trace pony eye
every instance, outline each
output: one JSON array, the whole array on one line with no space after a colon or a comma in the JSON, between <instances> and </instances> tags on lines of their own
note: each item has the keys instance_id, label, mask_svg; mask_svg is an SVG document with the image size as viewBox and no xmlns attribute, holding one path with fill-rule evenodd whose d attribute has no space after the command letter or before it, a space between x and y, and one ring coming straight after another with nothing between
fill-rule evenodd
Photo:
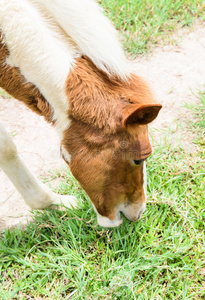
<instances>
[{"instance_id":1,"label":"pony eye","mask_svg":"<svg viewBox=\"0 0 205 300\"><path fill-rule=\"evenodd\" d=\"M134 164L138 166L139 165L145 160L133 160Z\"/></svg>"}]
</instances>

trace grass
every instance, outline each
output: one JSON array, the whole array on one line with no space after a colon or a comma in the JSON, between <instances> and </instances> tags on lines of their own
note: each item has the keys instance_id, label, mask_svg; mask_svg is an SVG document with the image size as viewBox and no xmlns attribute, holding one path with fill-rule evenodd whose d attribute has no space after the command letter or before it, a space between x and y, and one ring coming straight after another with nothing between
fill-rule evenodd
<instances>
[{"instance_id":1,"label":"grass","mask_svg":"<svg viewBox=\"0 0 205 300\"><path fill-rule=\"evenodd\" d=\"M56 211L35 212L33 222L29 223L25 230L15 229L11 231L7 230L0 238L0 299L6 299L83 299L175 299L204 299L205 295L204 277L205 269L204 225L205 209L205 196L204 192L205 182L205 165L204 138L205 124L204 120L205 104L205 94L200 93L201 101L199 105L190 107L195 117L189 127L189 131L194 131L195 137L194 143L198 146L198 151L194 155L185 153L181 144L173 147L171 134L166 135L159 144L155 146L155 152L148 162L148 188L149 200L146 211L141 220L136 223L132 223L124 219L123 225L118 228L110 229L103 229L96 224L96 217L86 196L70 173L66 171L64 180L57 188L57 192L76 195L82 202L77 210L64 212ZM60 176L57 172L52 174L52 178Z\"/></svg>"},{"instance_id":2,"label":"grass","mask_svg":"<svg viewBox=\"0 0 205 300\"><path fill-rule=\"evenodd\" d=\"M178 0L174 1L168 0L123 0L100 0L99 2L103 7L107 14L121 34L124 42L124 46L128 53L131 53L134 57L138 54L144 53L150 51L157 44L162 41L168 42L172 38L172 34L176 29L190 25L197 18L203 22L205 19L205 4L204 0Z\"/></svg>"},{"instance_id":3,"label":"grass","mask_svg":"<svg viewBox=\"0 0 205 300\"><path fill-rule=\"evenodd\" d=\"M196 153L186 153L183 147L183 140L176 145L172 143L175 138L171 131L167 133L159 132L162 137L161 143L155 144L155 151L148 161L148 193L149 199L146 210L141 220L136 223L132 223L124 219L122 226L112 229L103 229L96 224L96 216L85 194L71 174L67 170L62 183L56 189L59 193L75 195L81 201L78 209L64 212L56 211L34 212L33 219L23 232L20 228L8 230L0 235L0 299L4 300L45 299L57 300L62 299L128 299L151 300L168 299L172 300L205 299L205 283L204 279L205 269L204 231L205 201L205 164L204 140L205 124L204 120L205 104L205 92L199 95L201 101L198 106L188 106L193 114L193 121L186 125L186 129L195 134L194 142L198 149ZM105 1L99 1L105 8L107 13L123 35L126 49L134 55L146 52L161 40L166 39L179 26L185 26L190 24L197 18L204 20L204 1L162 1L141 1L135 0L121 1ZM53 172L51 178L60 177L61 173Z\"/></svg>"},{"instance_id":4,"label":"grass","mask_svg":"<svg viewBox=\"0 0 205 300\"><path fill-rule=\"evenodd\" d=\"M1 88L0 89L0 97L5 98L5 99L12 98L8 93Z\"/></svg>"}]
</instances>

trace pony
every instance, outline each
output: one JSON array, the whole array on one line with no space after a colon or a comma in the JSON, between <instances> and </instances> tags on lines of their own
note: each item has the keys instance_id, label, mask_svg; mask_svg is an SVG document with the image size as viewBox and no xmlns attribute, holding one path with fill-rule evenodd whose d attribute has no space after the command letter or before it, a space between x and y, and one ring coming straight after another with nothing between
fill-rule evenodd
<instances>
[{"instance_id":1,"label":"pony","mask_svg":"<svg viewBox=\"0 0 205 300\"><path fill-rule=\"evenodd\" d=\"M95 1L87 0L0 0L0 86L39 115L44 116L46 120L54 126L57 131L61 141L60 145L62 157L69 166L71 171L87 194L97 214L97 223L104 227L116 227L122 223L121 212L128 220L135 221L140 219L146 207L146 159L151 155L152 149L149 141L148 130L148 124L156 118L162 106L156 102L152 93L145 81L133 72L131 63L126 57L122 49L116 30ZM19 156L15 145L4 127L0 123L0 166L21 194L27 204L33 209L42 209L62 205L68 207L76 207L77 199L71 195L60 196L54 193L34 176Z\"/></svg>"}]
</instances>

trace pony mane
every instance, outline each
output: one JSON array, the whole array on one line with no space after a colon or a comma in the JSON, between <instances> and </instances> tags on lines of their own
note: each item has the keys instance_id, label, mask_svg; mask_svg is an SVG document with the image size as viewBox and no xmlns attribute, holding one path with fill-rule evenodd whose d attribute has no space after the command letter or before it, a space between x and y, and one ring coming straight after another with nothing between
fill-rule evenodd
<instances>
[{"instance_id":1,"label":"pony mane","mask_svg":"<svg viewBox=\"0 0 205 300\"><path fill-rule=\"evenodd\" d=\"M114 75L124 80L130 75L130 68L129 63L125 56L119 41L117 32L109 20L109 19L105 17L100 6L93 0L31 0L45 10L48 14L54 18L59 25L75 43L79 49L81 53L90 58L97 67L105 72L109 75Z\"/></svg>"}]
</instances>

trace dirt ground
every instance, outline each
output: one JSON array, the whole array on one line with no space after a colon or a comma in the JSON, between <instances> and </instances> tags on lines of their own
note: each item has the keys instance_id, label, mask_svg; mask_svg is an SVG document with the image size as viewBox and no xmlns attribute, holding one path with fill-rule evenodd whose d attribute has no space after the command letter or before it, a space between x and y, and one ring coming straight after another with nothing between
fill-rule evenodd
<instances>
[{"instance_id":1,"label":"dirt ground","mask_svg":"<svg viewBox=\"0 0 205 300\"><path fill-rule=\"evenodd\" d=\"M178 41L177 45L160 46L150 55L136 59L133 64L137 74L145 78L150 84L156 96L157 101L164 105L157 120L152 123L152 128L163 128L167 130L174 125L176 119L183 120L189 117L187 110L182 107L183 103L193 103L197 101L196 90L202 90L205 85L205 26L195 24L192 28L179 31L176 37ZM0 119L8 131L12 136L20 154L24 161L37 176L45 176L50 169L61 168L65 166L64 161L60 158L59 147L59 141L56 133L52 127L45 122L43 118L36 115L15 99L6 99L0 98ZM0 169L0 231L20 224L25 224L30 217L29 209L2 171ZM183 140L183 146L189 151L196 151L189 143L190 136ZM52 188L52 180L50 184Z\"/></svg>"}]
</instances>

